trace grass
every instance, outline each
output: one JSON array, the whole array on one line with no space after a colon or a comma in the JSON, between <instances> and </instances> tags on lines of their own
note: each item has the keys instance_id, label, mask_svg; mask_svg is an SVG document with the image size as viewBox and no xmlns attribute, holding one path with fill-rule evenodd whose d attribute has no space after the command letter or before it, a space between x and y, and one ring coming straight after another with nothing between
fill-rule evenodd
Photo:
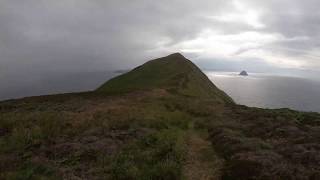
<instances>
[{"instance_id":1,"label":"grass","mask_svg":"<svg viewBox=\"0 0 320 180\"><path fill-rule=\"evenodd\" d=\"M56 138L60 134L61 134L64 128L64 117L55 113L49 112L41 112L37 113L16 113L2 114L1 119L1 128L11 134L1 138L3 146L0 149L0 151L4 152L13 151L23 151L26 149L38 144L50 141L50 140Z\"/></svg>"},{"instance_id":2,"label":"grass","mask_svg":"<svg viewBox=\"0 0 320 180\"><path fill-rule=\"evenodd\" d=\"M110 80L97 89L97 92L102 92L110 94L119 94L139 90L148 90L156 88L161 88L169 90L172 93L184 96L203 98L212 98L216 100L220 103L233 103L232 99L227 95L221 91L208 79L204 73L190 61L186 59L180 54L173 54L166 57L153 60L146 63L136 68L129 72L116 77Z\"/></svg>"},{"instance_id":3,"label":"grass","mask_svg":"<svg viewBox=\"0 0 320 180\"><path fill-rule=\"evenodd\" d=\"M118 154L114 158L112 162L111 169L111 176L115 179L139 179L143 180L154 179L181 179L182 175L181 175L183 163L185 156L186 151L185 136L184 132L178 129L165 129L160 131L138 140L134 143L127 146Z\"/></svg>"},{"instance_id":4,"label":"grass","mask_svg":"<svg viewBox=\"0 0 320 180\"><path fill-rule=\"evenodd\" d=\"M0 154L10 158L1 158L3 165L9 163L10 167L0 166L2 172L0 177L6 179L17 179L24 177L34 179L45 177L67 178L75 176L96 177L113 177L117 179L136 178L175 179L180 179L185 149L185 132L189 127L192 118L189 113L178 109L171 109L166 106L172 97L161 98L147 97L137 101L133 98L118 97L110 104L104 104L104 100L100 101L101 105L96 105L97 109L93 110L90 103L97 103L94 95L88 98L89 108L76 105L76 110L68 106L74 106L74 99L65 102L66 111L51 110L50 106L55 107L55 102L46 102L48 110L35 108L31 111L6 112L1 114L0 128L5 133L0 136ZM41 163L53 168L52 174L41 172L36 164ZM182 100L176 101L176 105L182 106L185 102ZM84 168L85 174L77 174L79 168ZM146 154L150 159L144 162ZM31 162L26 166L24 162ZM68 170L62 173L63 168ZM90 138L94 139L92 144ZM31 106L31 102L26 105Z\"/></svg>"},{"instance_id":5,"label":"grass","mask_svg":"<svg viewBox=\"0 0 320 180\"><path fill-rule=\"evenodd\" d=\"M55 170L50 168L51 167L47 167L47 165L39 164L26 163L17 171L13 172L9 172L4 175L5 177L5 179L12 180L41 180L45 179L50 180L55 180L60 179L59 177L55 176Z\"/></svg>"},{"instance_id":6,"label":"grass","mask_svg":"<svg viewBox=\"0 0 320 180\"><path fill-rule=\"evenodd\" d=\"M199 139L195 142L207 143L209 140L213 146L206 146L205 151L195 151L194 157L202 157L198 168L205 167L217 158L226 163L216 163L212 170L218 169L222 179L317 179L320 175L319 161L320 153L319 139L320 117L319 113L309 113L293 111L288 109L268 110L235 105L230 98L214 86L198 68L179 54L175 54L164 58L152 61L128 73L118 77L101 86L97 91L80 93L34 97L10 101L0 102L0 179L139 179L184 179L184 171L190 150L188 143L190 139L190 132L197 133ZM193 144L192 148L197 149L197 145ZM194 164L190 168L197 169Z\"/></svg>"},{"instance_id":7,"label":"grass","mask_svg":"<svg viewBox=\"0 0 320 180\"><path fill-rule=\"evenodd\" d=\"M182 64L181 71L176 71L176 66L180 65L180 58L176 56L172 56L167 59L159 59L147 62L143 65L138 67L131 71L127 73L114 78L109 81L100 87L97 91L113 93L128 92L134 90L150 89L155 88L164 87L176 82L174 82L174 78L178 76L182 72L188 71L188 66L185 66L185 64Z\"/></svg>"},{"instance_id":8,"label":"grass","mask_svg":"<svg viewBox=\"0 0 320 180\"><path fill-rule=\"evenodd\" d=\"M310 161L305 155L311 153L316 156L319 147L315 139L309 136L316 136L315 132L309 131L318 125L314 122L310 127L310 122L302 117L311 117L313 122L319 118L319 114L298 112L285 109L275 110L266 110L255 108L249 108L241 106L233 107L232 112L227 112L219 117L215 117L215 121L210 124L209 132L211 141L214 145L215 150L226 160L226 165L224 169L223 179L296 179L311 179L319 175L319 170L314 160ZM317 146L309 149L310 143ZM313 167L310 169L305 167Z\"/></svg>"}]
</instances>

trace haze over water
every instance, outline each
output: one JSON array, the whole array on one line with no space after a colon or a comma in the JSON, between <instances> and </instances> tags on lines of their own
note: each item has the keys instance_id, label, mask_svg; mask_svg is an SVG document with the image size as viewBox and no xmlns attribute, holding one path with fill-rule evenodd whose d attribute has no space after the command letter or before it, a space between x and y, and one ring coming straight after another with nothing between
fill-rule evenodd
<instances>
[{"instance_id":1,"label":"haze over water","mask_svg":"<svg viewBox=\"0 0 320 180\"><path fill-rule=\"evenodd\" d=\"M227 93L236 103L252 107L273 108L290 108L295 110L320 112L320 97L319 93L320 89L320 81L315 79L307 78L285 76L271 75L259 73L249 73L248 77L238 76L239 72L228 72L206 71L206 74L216 86ZM0 86L0 100L4 100L8 99L50 94L84 91L92 90L96 88L104 82L114 76L119 74L112 72L98 73L79 73L72 76L63 76L41 81L33 81L33 83L21 84L18 86Z\"/></svg>"},{"instance_id":2,"label":"haze over water","mask_svg":"<svg viewBox=\"0 0 320 180\"><path fill-rule=\"evenodd\" d=\"M298 77L280 76L255 73L256 74L249 73L249 76L239 76L237 72L221 72L207 71L206 74L213 82L217 86L231 96L236 103L253 107L272 108L289 108L304 111L313 111L320 112L320 97L319 93L320 87L320 81Z\"/></svg>"}]
</instances>

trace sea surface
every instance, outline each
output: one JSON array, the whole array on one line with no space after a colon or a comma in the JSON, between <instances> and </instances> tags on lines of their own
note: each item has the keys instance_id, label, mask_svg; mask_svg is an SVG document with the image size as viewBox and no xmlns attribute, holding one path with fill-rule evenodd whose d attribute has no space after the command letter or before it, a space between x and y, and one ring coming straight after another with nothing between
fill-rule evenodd
<instances>
[{"instance_id":1,"label":"sea surface","mask_svg":"<svg viewBox=\"0 0 320 180\"><path fill-rule=\"evenodd\" d=\"M289 108L297 110L320 112L320 78L311 79L300 77L295 77L275 75L268 74L254 73L249 72L249 76L239 76L237 72L228 72L204 71L207 75L217 87L226 92L236 103L252 107L273 108ZM28 96L36 96L41 95L83 91L94 90L107 80L123 72L95 72L93 73L86 73L64 74L52 77L36 78L23 79L19 78L13 79L0 80L0 100L20 98Z\"/></svg>"},{"instance_id":2,"label":"sea surface","mask_svg":"<svg viewBox=\"0 0 320 180\"><path fill-rule=\"evenodd\" d=\"M238 76L239 72L225 72L205 71L207 75L216 86L231 96L236 103L252 107L271 108L271 109L282 108L290 108L296 110L307 111L320 112L320 80L300 77L295 77L255 73L249 73L249 76Z\"/></svg>"},{"instance_id":3,"label":"sea surface","mask_svg":"<svg viewBox=\"0 0 320 180\"><path fill-rule=\"evenodd\" d=\"M18 77L10 77L6 79L0 79L0 101L11 99L15 99L32 96L38 96L42 95L55 94L77 92L90 91L96 89L106 81L120 73L116 72L109 71L111 72L89 72L71 73L63 74L63 73L52 76L32 76L24 78Z\"/></svg>"}]
</instances>

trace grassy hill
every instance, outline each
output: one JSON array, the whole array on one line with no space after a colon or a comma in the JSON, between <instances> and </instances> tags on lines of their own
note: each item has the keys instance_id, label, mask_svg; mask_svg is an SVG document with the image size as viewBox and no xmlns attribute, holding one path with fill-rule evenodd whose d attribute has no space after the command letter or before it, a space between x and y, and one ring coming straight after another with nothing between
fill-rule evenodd
<instances>
[{"instance_id":1,"label":"grassy hill","mask_svg":"<svg viewBox=\"0 0 320 180\"><path fill-rule=\"evenodd\" d=\"M131 71L108 81L95 91L89 92L33 97L0 102L0 179L140 179L241 179L320 179L320 114L301 112L286 109L271 110L245 107L235 104L231 98L217 88L195 65L180 54L173 54L168 56L147 62Z\"/></svg>"},{"instance_id":2,"label":"grassy hill","mask_svg":"<svg viewBox=\"0 0 320 180\"><path fill-rule=\"evenodd\" d=\"M177 52L168 56L150 61L138 67L127 73L121 75L110 80L97 89L98 92L112 93L121 93L140 90L149 90L157 88L161 88L173 93L186 96L202 98L213 98L218 101L232 103L232 99L222 91L219 90L207 77L201 70L190 61Z\"/></svg>"}]
</instances>

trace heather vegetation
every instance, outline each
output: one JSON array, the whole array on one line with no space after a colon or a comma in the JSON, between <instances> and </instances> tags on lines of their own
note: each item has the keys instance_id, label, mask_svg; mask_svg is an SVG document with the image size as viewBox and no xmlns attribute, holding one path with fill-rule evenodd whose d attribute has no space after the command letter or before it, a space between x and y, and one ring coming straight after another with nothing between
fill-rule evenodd
<instances>
[{"instance_id":1,"label":"heather vegetation","mask_svg":"<svg viewBox=\"0 0 320 180\"><path fill-rule=\"evenodd\" d=\"M100 87L97 91L89 92L25 98L18 100L0 102L0 179L143 179L238 179L319 179L320 175L320 115L316 113L308 113L293 111L288 109L270 110L235 105L232 100L209 81L196 66L179 54L173 55L152 61L128 73L115 78Z\"/></svg>"}]
</instances>

